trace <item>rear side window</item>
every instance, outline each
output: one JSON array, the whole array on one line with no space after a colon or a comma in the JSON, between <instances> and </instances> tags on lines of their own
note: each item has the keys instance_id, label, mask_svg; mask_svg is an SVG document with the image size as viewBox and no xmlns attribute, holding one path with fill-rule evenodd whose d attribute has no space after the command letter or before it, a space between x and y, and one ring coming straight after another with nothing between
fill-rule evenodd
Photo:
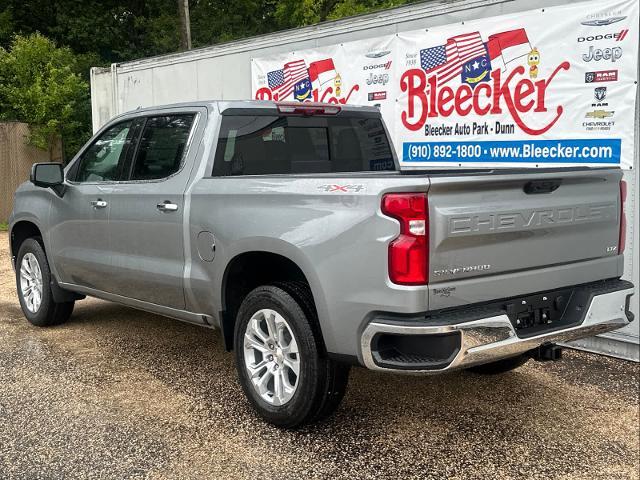
<instances>
[{"instance_id":1,"label":"rear side window","mask_svg":"<svg viewBox=\"0 0 640 480\"><path fill-rule=\"evenodd\" d=\"M131 180L149 180L165 178L177 172L180 168L195 115L191 114L182 114L151 117L147 118L133 165Z\"/></svg>"},{"instance_id":2,"label":"rear side window","mask_svg":"<svg viewBox=\"0 0 640 480\"><path fill-rule=\"evenodd\" d=\"M213 170L213 176L353 172L383 170L395 170L391 149L381 119L373 117L313 116L223 115Z\"/></svg>"}]
</instances>

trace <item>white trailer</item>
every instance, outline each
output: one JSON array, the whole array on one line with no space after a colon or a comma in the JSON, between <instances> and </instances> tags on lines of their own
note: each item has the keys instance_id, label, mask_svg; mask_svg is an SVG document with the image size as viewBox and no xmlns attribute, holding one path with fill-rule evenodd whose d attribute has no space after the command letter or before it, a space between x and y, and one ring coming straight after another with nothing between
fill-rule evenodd
<instances>
[{"instance_id":1,"label":"white trailer","mask_svg":"<svg viewBox=\"0 0 640 480\"><path fill-rule=\"evenodd\" d=\"M469 1L429 1L311 26L264 35L189 51L116 64L108 68L93 68L91 72L91 92L93 127L95 132L115 115L141 107L203 99L250 99L256 95L256 72L255 59L280 58L286 59L294 52L328 49L356 42L378 49L381 41L389 37L399 37L412 32L468 23L503 15L519 16L534 10L540 12L557 12L556 8L574 6L580 11L599 8L602 2L581 3L568 0L473 0ZM628 29L636 46L622 47L632 52L635 83L635 111L628 115L625 123L634 125L626 149L627 160L623 168L628 190L626 205L627 222L624 278L634 281L637 289L640 283L639 234L638 224L639 210L638 196L639 184L639 120L637 31L638 27L636 4L634 24ZM576 342L579 348L637 361L640 359L639 298L637 294L632 297L631 309L637 320L623 330ZM593 15L592 25L612 25L609 29L595 31L599 35L611 35L612 42L621 39L615 25L624 15L614 15L630 2L612 0L611 14ZM545 18L546 23L558 22L561 16L556 13ZM594 110L595 115L608 115L608 110ZM604 69L596 74L615 71ZM391 124L397 118L386 118ZM267 82L266 75L262 75L263 82ZM609 57L617 56L609 51Z\"/></svg>"}]
</instances>

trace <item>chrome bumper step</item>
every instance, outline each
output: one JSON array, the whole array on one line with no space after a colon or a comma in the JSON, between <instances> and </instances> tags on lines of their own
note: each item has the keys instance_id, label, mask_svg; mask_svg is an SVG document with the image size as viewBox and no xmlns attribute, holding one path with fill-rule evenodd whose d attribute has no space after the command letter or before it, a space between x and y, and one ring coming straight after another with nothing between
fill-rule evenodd
<instances>
[{"instance_id":1,"label":"chrome bumper step","mask_svg":"<svg viewBox=\"0 0 640 480\"><path fill-rule=\"evenodd\" d=\"M546 343L564 342L588 337L621 328L629 324L633 317L628 310L628 299L634 292L633 285L627 282L617 280L618 290L601 293L594 291L587 309L582 312L580 321L564 328L554 328L531 335L524 334L514 328L514 324L506 312L459 323L444 322L440 324L434 319L417 323L392 321L377 319L368 324L361 337L361 352L364 365L373 370L433 374L492 362L529 351ZM438 346L446 337L451 345L451 338L455 337L456 344L445 351L440 351L435 357L426 350L423 363L416 355L407 354L408 362L402 362L402 355L396 355L393 361L383 361L377 348L380 340L386 336L395 336L403 342L408 342L407 336L417 336L412 340Z\"/></svg>"}]
</instances>

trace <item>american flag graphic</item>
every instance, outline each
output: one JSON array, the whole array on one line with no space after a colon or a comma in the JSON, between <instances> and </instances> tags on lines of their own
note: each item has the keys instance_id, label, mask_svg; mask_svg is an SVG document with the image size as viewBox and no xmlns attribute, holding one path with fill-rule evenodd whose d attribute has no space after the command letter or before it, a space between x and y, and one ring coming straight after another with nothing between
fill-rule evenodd
<instances>
[{"instance_id":1,"label":"american flag graphic","mask_svg":"<svg viewBox=\"0 0 640 480\"><path fill-rule=\"evenodd\" d=\"M285 64L284 68L267 73L267 79L269 87L281 100L291 94L296 83L308 77L308 74L306 64L304 60L297 60Z\"/></svg>"},{"instance_id":2,"label":"american flag graphic","mask_svg":"<svg viewBox=\"0 0 640 480\"><path fill-rule=\"evenodd\" d=\"M421 66L427 73L436 75L439 84L443 84L460 75L463 66L467 61L487 53L486 49L479 32L469 33L455 36L448 39L446 44L421 50L420 54Z\"/></svg>"}]
</instances>

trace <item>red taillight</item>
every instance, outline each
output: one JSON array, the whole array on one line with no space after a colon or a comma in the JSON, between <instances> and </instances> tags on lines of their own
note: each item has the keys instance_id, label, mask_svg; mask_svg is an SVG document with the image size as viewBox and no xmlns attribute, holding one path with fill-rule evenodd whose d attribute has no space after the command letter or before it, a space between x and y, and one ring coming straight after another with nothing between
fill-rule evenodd
<instances>
[{"instance_id":1,"label":"red taillight","mask_svg":"<svg viewBox=\"0 0 640 480\"><path fill-rule=\"evenodd\" d=\"M627 185L625 181L621 179L620 184L620 228L619 235L618 254L622 254L625 250L626 236L626 224L625 203L627 195Z\"/></svg>"},{"instance_id":2,"label":"red taillight","mask_svg":"<svg viewBox=\"0 0 640 480\"><path fill-rule=\"evenodd\" d=\"M400 222L400 235L390 243L388 253L389 277L393 283L405 285L422 285L428 283L428 205L426 193L393 193L384 195L382 202L382 213L396 219Z\"/></svg>"},{"instance_id":3,"label":"red taillight","mask_svg":"<svg viewBox=\"0 0 640 480\"><path fill-rule=\"evenodd\" d=\"M277 106L279 113L309 116L312 115L336 115L341 111L341 107L337 105L331 104L312 102L278 102Z\"/></svg>"}]
</instances>

